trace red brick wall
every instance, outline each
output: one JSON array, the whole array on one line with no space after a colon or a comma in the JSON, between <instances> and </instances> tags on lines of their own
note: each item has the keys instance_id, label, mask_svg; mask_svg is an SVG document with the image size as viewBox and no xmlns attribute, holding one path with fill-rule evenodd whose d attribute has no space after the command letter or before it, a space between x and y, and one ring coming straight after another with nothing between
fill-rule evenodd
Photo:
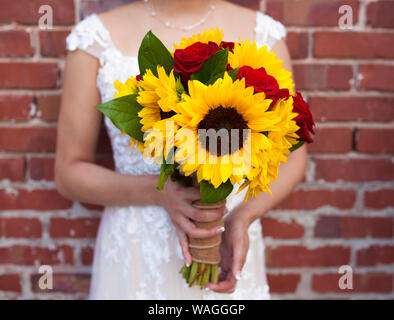
<instances>
[{"instance_id":1,"label":"red brick wall","mask_svg":"<svg viewBox=\"0 0 394 320\"><path fill-rule=\"evenodd\" d=\"M290 198L262 219L267 250L268 277L274 298L393 298L394 251L393 236L393 145L394 69L394 1L276 0L254 1L236 1L255 9L260 8L288 26L288 43L293 59L297 87L308 97L318 125L316 142L310 147L309 168L305 179ZM0 298L85 298L88 291L94 241L101 211L93 206L82 206L63 199L56 191L53 176L56 127L65 47L64 40L72 26L84 15L129 2L121 0L1 0L0 5ZM38 267L43 264L55 266L54 290L43 294L37 287ZM37 29L38 8L42 3L53 6L55 28L49 32ZM354 31L343 31L338 28L338 7L342 4L352 5L354 15ZM354 290L343 291L338 289L338 268L342 265L352 265ZM103 133L99 150L101 164L111 165L108 140Z\"/></svg>"}]
</instances>

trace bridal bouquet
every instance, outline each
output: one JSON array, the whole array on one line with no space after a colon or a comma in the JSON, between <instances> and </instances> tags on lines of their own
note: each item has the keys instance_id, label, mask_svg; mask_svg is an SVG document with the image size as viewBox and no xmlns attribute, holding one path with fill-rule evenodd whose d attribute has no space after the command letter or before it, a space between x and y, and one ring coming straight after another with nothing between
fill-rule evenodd
<instances>
[{"instance_id":1,"label":"bridal bouquet","mask_svg":"<svg viewBox=\"0 0 394 320\"><path fill-rule=\"evenodd\" d=\"M115 82L116 93L114 99L96 107L110 119L116 127L131 138L131 147L136 146L146 159L152 159L161 164L161 172L158 178L158 189L162 189L167 179L186 181L185 177L190 178L189 185L199 186L201 199L193 205L201 209L219 208L225 205L225 199L232 191L235 184L240 184L239 191L247 188L245 201L263 192L270 191L269 184L277 178L280 163L287 161L287 155L304 144L313 142L314 124L310 110L300 93L295 92L291 73L282 67L283 62L276 58L275 52L269 52L266 46L258 48L255 42L246 41L232 42L223 41L223 32L217 28L195 35L188 39L182 38L180 44L175 44L173 52L168 50L152 32L148 32L142 41L138 57L140 75L128 79L125 83ZM190 286L197 284L202 287L209 282L216 283L218 279L219 250L221 235L206 239L188 239L193 261L192 265L182 267L181 272ZM210 223L194 222L200 228L209 228L225 225L221 219Z\"/></svg>"}]
</instances>

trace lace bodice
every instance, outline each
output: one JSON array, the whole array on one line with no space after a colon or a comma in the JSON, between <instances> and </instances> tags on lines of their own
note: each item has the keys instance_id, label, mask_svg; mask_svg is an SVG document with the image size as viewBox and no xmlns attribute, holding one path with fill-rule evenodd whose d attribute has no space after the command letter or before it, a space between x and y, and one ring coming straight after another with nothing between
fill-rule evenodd
<instances>
[{"instance_id":1,"label":"lace bodice","mask_svg":"<svg viewBox=\"0 0 394 320\"><path fill-rule=\"evenodd\" d=\"M174 228L165 210L160 207L148 206L146 207L107 207L102 218L96 243L90 297L105 299L181 299L185 298L192 299L225 299L229 298L242 299L265 299L269 297L264 268L261 264L264 260L260 221L254 222L249 229L250 247L244 270L243 285L239 283L236 291L233 295L221 296L196 289L187 289L183 281L177 272L183 261L181 252ZM115 93L114 82L118 80L124 82L131 76L136 76L139 72L137 57L125 56L114 46L109 33L97 15L93 14L79 23L67 38L67 49L71 51L79 49L99 59L100 65L97 76L97 87L101 95L102 103L112 99ZM104 122L110 137L114 155L115 170L121 173L137 175L148 174L159 174L161 168L153 162L148 162L142 158L141 153L130 148L130 138L119 131L107 117ZM270 48L287 34L283 25L262 13L257 12L255 32L257 45L266 45ZM229 211L243 201L243 193L236 195L234 191L229 197L227 202Z\"/></svg>"}]
</instances>

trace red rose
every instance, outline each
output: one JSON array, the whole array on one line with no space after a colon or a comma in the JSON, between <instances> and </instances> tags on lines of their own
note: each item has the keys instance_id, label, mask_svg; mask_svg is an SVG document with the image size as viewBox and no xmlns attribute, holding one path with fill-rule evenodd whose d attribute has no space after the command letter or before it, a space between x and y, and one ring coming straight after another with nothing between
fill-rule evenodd
<instances>
[{"instance_id":1,"label":"red rose","mask_svg":"<svg viewBox=\"0 0 394 320\"><path fill-rule=\"evenodd\" d=\"M293 112L299 115L294 119L300 128L297 133L300 137L299 141L304 141L308 143L314 142L310 134L310 133L315 134L315 132L313 128L315 125L309 106L305 101L300 93L296 91L296 96L293 97L294 102L293 107Z\"/></svg>"},{"instance_id":2,"label":"red rose","mask_svg":"<svg viewBox=\"0 0 394 320\"><path fill-rule=\"evenodd\" d=\"M234 42L230 42L222 41L220 45L221 48L224 49L228 48L230 52L233 52L234 48Z\"/></svg>"},{"instance_id":3,"label":"red rose","mask_svg":"<svg viewBox=\"0 0 394 320\"><path fill-rule=\"evenodd\" d=\"M254 92L257 93L264 92L267 98L272 100L271 106L275 105L278 100L282 98L289 99L289 89L280 89L277 80L272 76L268 75L263 67L258 69L254 69L249 66L244 66L239 69L237 76L238 80L239 79L245 78L245 83L247 87L254 87Z\"/></svg>"},{"instance_id":4,"label":"red rose","mask_svg":"<svg viewBox=\"0 0 394 320\"><path fill-rule=\"evenodd\" d=\"M139 81L141 81L142 77L141 79L141 74L140 74L136 76L136 80Z\"/></svg>"},{"instance_id":5,"label":"red rose","mask_svg":"<svg viewBox=\"0 0 394 320\"><path fill-rule=\"evenodd\" d=\"M175 50L174 55L174 60L175 62L174 67L174 71L181 74L185 86L190 78L191 74L199 70L205 61L210 58L213 54L220 50L220 48L215 42L209 42L208 44L197 42L184 49L179 49Z\"/></svg>"}]
</instances>

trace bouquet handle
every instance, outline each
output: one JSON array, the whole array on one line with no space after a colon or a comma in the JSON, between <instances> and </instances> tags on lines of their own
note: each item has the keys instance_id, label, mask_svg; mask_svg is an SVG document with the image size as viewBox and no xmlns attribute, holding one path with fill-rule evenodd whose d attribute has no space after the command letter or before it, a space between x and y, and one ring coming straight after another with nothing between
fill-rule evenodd
<instances>
[{"instance_id":1,"label":"bouquet handle","mask_svg":"<svg viewBox=\"0 0 394 320\"><path fill-rule=\"evenodd\" d=\"M195 238L189 238L189 249L193 259L193 261L200 263L209 264L219 264L220 260L220 246L222 238L222 234L218 234L212 237L203 239ZM210 204L199 202L201 201L194 201L193 206L202 210L207 210L218 209L225 206L225 200L219 202ZM214 227L224 227L224 222L223 217L215 221L205 222L193 221L198 228L205 229L211 229Z\"/></svg>"},{"instance_id":2,"label":"bouquet handle","mask_svg":"<svg viewBox=\"0 0 394 320\"><path fill-rule=\"evenodd\" d=\"M212 237L203 239L189 237L189 250L191 254L193 262L191 266L184 265L179 273L183 273L183 278L186 280L190 287L197 283L201 288L208 283L217 283L218 281L219 266L220 260L220 246L222 239L222 234L220 233ZM202 210L208 210L217 209L225 206L226 202L225 200L211 204L203 203L199 201L194 201L193 206ZM193 221L198 228L206 229L210 229L214 227L224 227L224 222L223 217L215 221L205 222Z\"/></svg>"}]
</instances>

